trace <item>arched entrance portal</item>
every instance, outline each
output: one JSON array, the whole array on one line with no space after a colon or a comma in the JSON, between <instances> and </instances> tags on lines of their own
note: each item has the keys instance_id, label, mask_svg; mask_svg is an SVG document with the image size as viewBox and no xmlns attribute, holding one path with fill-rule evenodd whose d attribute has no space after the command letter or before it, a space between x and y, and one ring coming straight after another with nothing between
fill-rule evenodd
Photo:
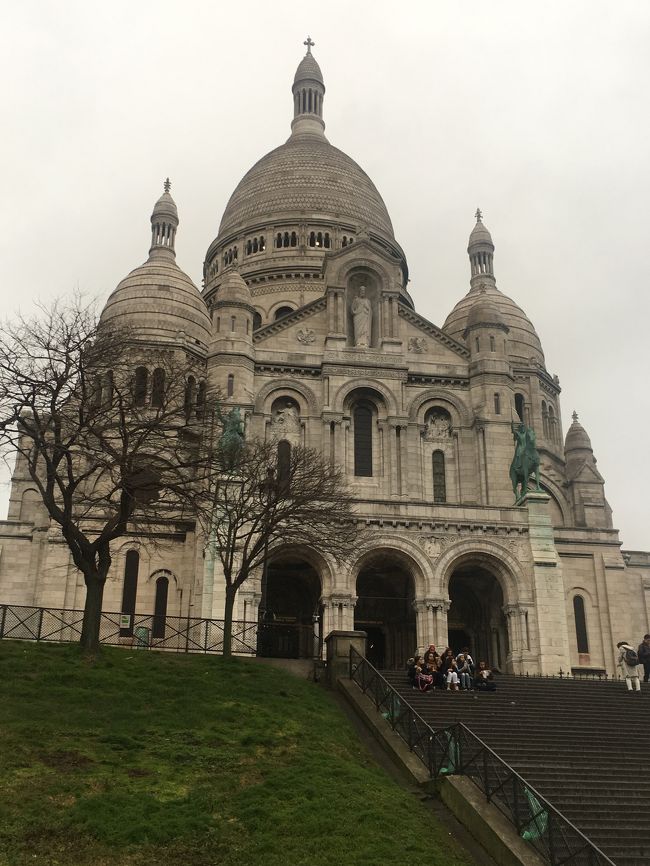
<instances>
[{"instance_id":1,"label":"arched entrance portal","mask_svg":"<svg viewBox=\"0 0 650 866\"><path fill-rule=\"evenodd\" d=\"M504 602L501 586L495 576L482 566L468 564L458 568L453 572L449 587L451 606L448 613L449 645L456 653L468 646L476 664L480 660L487 660L492 667L505 671L508 652L508 636L506 619L502 609Z\"/></svg>"},{"instance_id":2,"label":"arched entrance portal","mask_svg":"<svg viewBox=\"0 0 650 866\"><path fill-rule=\"evenodd\" d=\"M401 564L387 557L367 565L358 574L356 587L357 601L355 608L355 629L367 632L367 656L370 662L377 667L395 668L403 666L408 657L412 655L416 646L416 623L413 605L414 591L413 578Z\"/></svg>"},{"instance_id":3,"label":"arched entrance portal","mask_svg":"<svg viewBox=\"0 0 650 866\"><path fill-rule=\"evenodd\" d=\"M266 592L266 632L262 654L278 658L311 658L321 650L315 646L315 623L322 621L320 604L321 590L320 578L313 566L300 557L283 556L270 562L268 566Z\"/></svg>"}]
</instances>

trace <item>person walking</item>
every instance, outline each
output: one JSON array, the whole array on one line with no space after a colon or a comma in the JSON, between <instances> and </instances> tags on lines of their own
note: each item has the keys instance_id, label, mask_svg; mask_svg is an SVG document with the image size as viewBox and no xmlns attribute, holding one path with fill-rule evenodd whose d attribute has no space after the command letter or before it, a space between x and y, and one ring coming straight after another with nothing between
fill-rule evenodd
<instances>
[{"instance_id":1,"label":"person walking","mask_svg":"<svg viewBox=\"0 0 650 866\"><path fill-rule=\"evenodd\" d=\"M628 692L636 691L640 693L640 683L638 673L638 669L639 661L637 653L631 645L625 641L621 641L616 645L619 652L617 663L626 682Z\"/></svg>"},{"instance_id":2,"label":"person walking","mask_svg":"<svg viewBox=\"0 0 650 866\"><path fill-rule=\"evenodd\" d=\"M643 664L644 672L643 682L650 682L650 634L645 634L642 642L639 646L637 652L640 664Z\"/></svg>"}]
</instances>

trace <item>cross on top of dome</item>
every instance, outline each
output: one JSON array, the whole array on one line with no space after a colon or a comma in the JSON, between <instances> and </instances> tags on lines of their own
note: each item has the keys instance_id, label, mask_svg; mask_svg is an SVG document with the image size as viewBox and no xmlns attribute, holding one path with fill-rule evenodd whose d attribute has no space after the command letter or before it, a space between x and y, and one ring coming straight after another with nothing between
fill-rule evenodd
<instances>
[{"instance_id":1,"label":"cross on top of dome","mask_svg":"<svg viewBox=\"0 0 650 866\"><path fill-rule=\"evenodd\" d=\"M480 222L482 219L482 210L481 212L480 208L477 208L475 215L477 222Z\"/></svg>"},{"instance_id":2,"label":"cross on top of dome","mask_svg":"<svg viewBox=\"0 0 650 866\"><path fill-rule=\"evenodd\" d=\"M171 181L170 180L168 176L164 182L164 192L169 193L171 185Z\"/></svg>"},{"instance_id":3,"label":"cross on top of dome","mask_svg":"<svg viewBox=\"0 0 650 866\"><path fill-rule=\"evenodd\" d=\"M307 54L311 54L311 46L315 46L315 42L312 41L310 36L308 35L307 39L302 43L306 46L307 46Z\"/></svg>"}]
</instances>

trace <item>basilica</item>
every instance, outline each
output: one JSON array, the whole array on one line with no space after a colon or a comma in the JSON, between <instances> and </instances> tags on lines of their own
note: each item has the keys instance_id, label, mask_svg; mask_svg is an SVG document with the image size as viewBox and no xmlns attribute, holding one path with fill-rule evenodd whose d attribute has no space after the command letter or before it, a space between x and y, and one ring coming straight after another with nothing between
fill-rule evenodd
<instances>
[{"instance_id":1,"label":"basilica","mask_svg":"<svg viewBox=\"0 0 650 866\"><path fill-rule=\"evenodd\" d=\"M240 409L247 436L318 449L344 468L365 540L343 565L312 549L275 548L269 551L265 606L277 628L276 655L310 657L316 634L355 629L367 632L369 658L381 666L399 666L416 648L430 644L467 647L502 671L550 674L573 671L615 673L615 644L623 639L637 643L650 628L650 553L623 551L588 435L574 412L564 437L559 378L548 372L539 335L521 307L497 286L495 244L479 209L467 245L469 290L437 325L417 313L417 286L410 288L407 262L378 189L359 165L327 140L324 121L325 83L309 39L292 85L293 118L288 139L260 159L238 183L225 208L217 236L206 251L202 290L176 264L178 213L168 181L153 210L149 258L124 278L109 297L102 314L103 322L129 325L144 351L140 376L146 399L153 399L157 352L177 352L192 359L199 374L194 382L196 399L218 388L228 406ZM103 601L105 611L219 620L226 592L217 566L191 525L169 527L167 544L150 547L144 539L128 535L116 547ZM14 471L8 519L0 524L0 604L82 609L86 587L19 460ZM540 487L515 501L509 470L514 451L513 420L534 431L540 459ZM256 624L261 600L261 576L244 584L237 597L235 619Z\"/></svg>"}]
</instances>

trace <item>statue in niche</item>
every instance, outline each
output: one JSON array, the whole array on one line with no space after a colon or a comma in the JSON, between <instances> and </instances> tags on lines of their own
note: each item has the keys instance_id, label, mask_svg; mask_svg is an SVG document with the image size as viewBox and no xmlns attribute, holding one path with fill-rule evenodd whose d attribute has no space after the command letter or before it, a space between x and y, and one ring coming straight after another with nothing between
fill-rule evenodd
<instances>
[{"instance_id":1,"label":"statue in niche","mask_svg":"<svg viewBox=\"0 0 650 866\"><path fill-rule=\"evenodd\" d=\"M451 420L448 414L443 410L433 411L428 417L425 423L425 429L423 433L423 439L426 441L432 441L447 438L451 435Z\"/></svg>"},{"instance_id":2,"label":"statue in niche","mask_svg":"<svg viewBox=\"0 0 650 866\"><path fill-rule=\"evenodd\" d=\"M288 400L281 407L277 409L272 420L273 432L278 437L298 433L300 428L300 416L294 401Z\"/></svg>"},{"instance_id":3,"label":"statue in niche","mask_svg":"<svg viewBox=\"0 0 650 866\"><path fill-rule=\"evenodd\" d=\"M366 348L370 347L372 310L370 300L365 296L366 288L362 285L360 288L360 293L355 298L352 304L351 310L353 318L354 342L355 347Z\"/></svg>"}]
</instances>

